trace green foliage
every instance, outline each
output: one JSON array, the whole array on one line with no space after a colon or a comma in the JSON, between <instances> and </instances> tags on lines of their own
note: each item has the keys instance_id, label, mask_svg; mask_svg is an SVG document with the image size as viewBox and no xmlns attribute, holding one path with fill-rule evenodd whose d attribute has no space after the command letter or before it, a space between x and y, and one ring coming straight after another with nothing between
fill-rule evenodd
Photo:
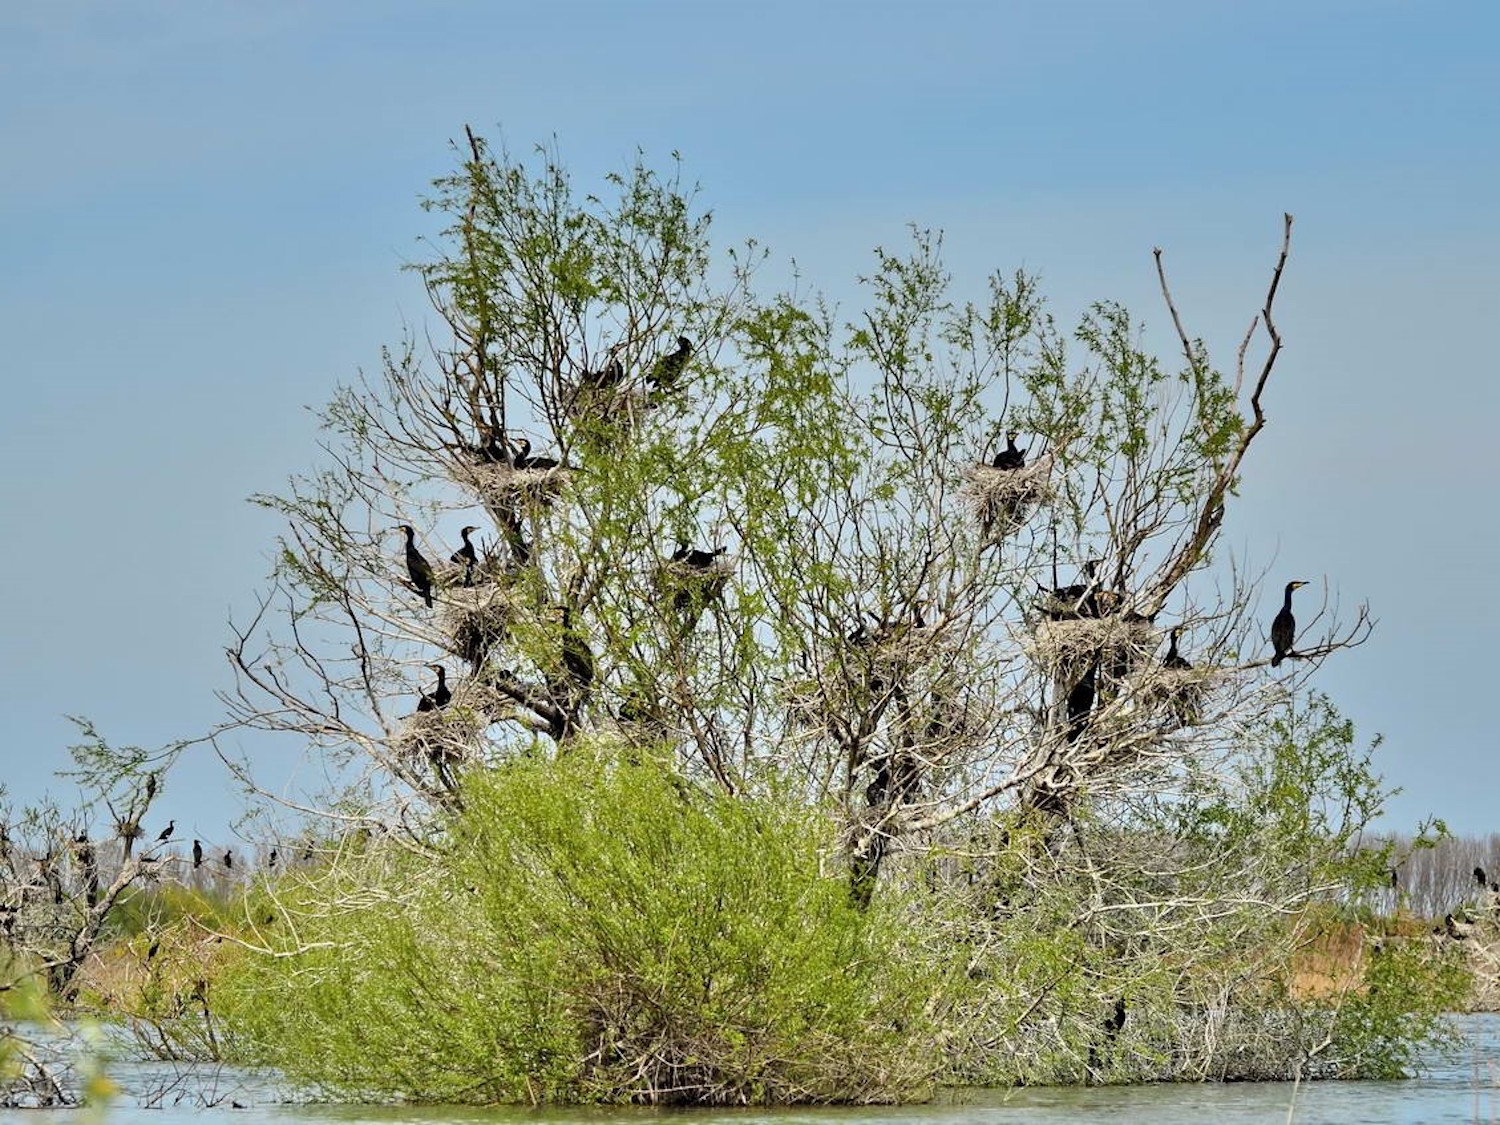
<instances>
[{"instance_id":1,"label":"green foliage","mask_svg":"<svg viewBox=\"0 0 1500 1125\"><path fill-rule=\"evenodd\" d=\"M268 957L247 957L215 983L215 1003L250 1057L331 1094L431 1100L767 1103L907 1099L924 1088L941 1062L934 1039L948 985L895 903L863 915L850 904L845 883L819 870L836 841L826 819L796 804L697 791L655 761L600 760L578 748L565 757L524 759L465 780L465 811L450 824L444 856L433 858L381 846L313 882L275 888L288 920Z\"/></svg>"}]
</instances>

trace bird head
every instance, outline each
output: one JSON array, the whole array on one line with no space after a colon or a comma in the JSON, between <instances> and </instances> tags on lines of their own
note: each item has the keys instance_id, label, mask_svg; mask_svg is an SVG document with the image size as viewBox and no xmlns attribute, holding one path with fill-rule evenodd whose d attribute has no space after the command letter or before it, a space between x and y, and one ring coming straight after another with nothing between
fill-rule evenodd
<instances>
[{"instance_id":1,"label":"bird head","mask_svg":"<svg viewBox=\"0 0 1500 1125\"><path fill-rule=\"evenodd\" d=\"M690 353L692 349L692 343L686 336L678 336L677 341L678 349L685 354Z\"/></svg>"},{"instance_id":2,"label":"bird head","mask_svg":"<svg viewBox=\"0 0 1500 1125\"><path fill-rule=\"evenodd\" d=\"M437 673L445 673L445 669L443 665L435 664L428 664L424 666Z\"/></svg>"},{"instance_id":3,"label":"bird head","mask_svg":"<svg viewBox=\"0 0 1500 1125\"><path fill-rule=\"evenodd\" d=\"M411 525L405 524L396 526L395 530L407 536L414 536L414 529Z\"/></svg>"},{"instance_id":4,"label":"bird head","mask_svg":"<svg viewBox=\"0 0 1500 1125\"><path fill-rule=\"evenodd\" d=\"M461 536L466 536L481 529L477 526L473 525L468 525L461 528Z\"/></svg>"},{"instance_id":5,"label":"bird head","mask_svg":"<svg viewBox=\"0 0 1500 1125\"><path fill-rule=\"evenodd\" d=\"M1309 584L1307 581L1299 580L1295 580L1288 583L1287 588L1289 592L1305 586Z\"/></svg>"}]
</instances>

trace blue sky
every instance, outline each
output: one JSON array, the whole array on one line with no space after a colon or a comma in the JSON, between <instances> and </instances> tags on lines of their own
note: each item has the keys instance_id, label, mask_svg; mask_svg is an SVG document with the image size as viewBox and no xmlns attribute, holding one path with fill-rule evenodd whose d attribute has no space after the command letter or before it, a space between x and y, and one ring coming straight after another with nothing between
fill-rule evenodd
<instances>
[{"instance_id":1,"label":"blue sky","mask_svg":"<svg viewBox=\"0 0 1500 1125\"><path fill-rule=\"evenodd\" d=\"M1380 766L1406 792L1393 804L1393 827L1435 813L1462 832L1496 831L1500 764L1489 708L1492 639L1500 629L1494 583L1499 387L1491 333L1500 287L1500 9L1485 3L1207 3L907 4L289 3L13 3L0 10L0 341L0 463L8 544L0 559L5 608L0 640L0 777L20 797L39 792L72 736L63 713L92 715L114 741L153 745L215 723L228 612L250 606L276 526L242 499L313 463L316 431L308 411L426 314L421 291L401 269L432 225L416 203L467 123L518 148L553 137L580 182L624 166L638 146L657 162L680 150L725 243L753 235L846 299L876 244L899 244L907 222L943 228L959 285L1022 266L1038 272L1064 321L1094 298L1117 297L1160 326L1150 249L1166 248L1182 312L1226 362L1261 297L1285 209L1298 220L1278 317L1287 345L1228 537L1280 575L1332 581L1349 603L1369 599L1381 624L1373 642L1328 664L1319 679L1366 734L1386 733ZM225 843L239 801L216 761L200 756L171 779L159 813L190 834ZM256 748L273 777L295 749Z\"/></svg>"}]
</instances>

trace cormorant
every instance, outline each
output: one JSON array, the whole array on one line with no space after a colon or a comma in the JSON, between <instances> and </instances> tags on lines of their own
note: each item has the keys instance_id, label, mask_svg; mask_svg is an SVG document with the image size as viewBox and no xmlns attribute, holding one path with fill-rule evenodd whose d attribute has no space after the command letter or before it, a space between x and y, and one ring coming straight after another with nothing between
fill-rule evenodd
<instances>
[{"instance_id":1,"label":"cormorant","mask_svg":"<svg viewBox=\"0 0 1500 1125\"><path fill-rule=\"evenodd\" d=\"M1025 464L1025 458L1030 448L1023 450L1016 447L1015 440L1018 434L1010 431L1007 435L1007 448L997 453L992 461L992 467L999 469L1012 470L1023 468Z\"/></svg>"},{"instance_id":2,"label":"cormorant","mask_svg":"<svg viewBox=\"0 0 1500 1125\"><path fill-rule=\"evenodd\" d=\"M429 608L433 607L432 590L434 582L434 570L415 545L415 533L412 525L400 525L399 530L405 534L405 559L412 584L422 596L425 604Z\"/></svg>"},{"instance_id":3,"label":"cormorant","mask_svg":"<svg viewBox=\"0 0 1500 1125\"><path fill-rule=\"evenodd\" d=\"M463 586L468 587L472 586L473 573L478 561L477 553L470 539L470 534L480 529L476 526L466 526L461 529L462 546L450 556L450 561L456 564L461 564L465 567Z\"/></svg>"},{"instance_id":4,"label":"cormorant","mask_svg":"<svg viewBox=\"0 0 1500 1125\"><path fill-rule=\"evenodd\" d=\"M451 700L452 696L451 690L446 686L446 674L444 666L436 664L424 665L437 674L437 685L433 693L429 695L424 692L420 694L417 712L427 712L442 708Z\"/></svg>"},{"instance_id":5,"label":"cormorant","mask_svg":"<svg viewBox=\"0 0 1500 1125\"><path fill-rule=\"evenodd\" d=\"M582 382L587 385L599 388L607 388L619 385L624 380L624 368L617 356L618 351L623 345L615 344L607 351L605 364L597 371L584 370Z\"/></svg>"},{"instance_id":6,"label":"cormorant","mask_svg":"<svg viewBox=\"0 0 1500 1125\"><path fill-rule=\"evenodd\" d=\"M1125 1025L1127 1017L1127 1007L1125 999L1121 997L1114 1002L1112 1013L1106 1018L1104 1026L1106 1037L1111 1040L1116 1037Z\"/></svg>"},{"instance_id":7,"label":"cormorant","mask_svg":"<svg viewBox=\"0 0 1500 1125\"><path fill-rule=\"evenodd\" d=\"M530 455L531 443L529 439L524 437L516 441L511 442L512 450L512 466L518 470L547 470L557 468L560 463L557 459L540 455L534 456Z\"/></svg>"},{"instance_id":8,"label":"cormorant","mask_svg":"<svg viewBox=\"0 0 1500 1125\"><path fill-rule=\"evenodd\" d=\"M156 793L158 784L156 772L152 772L147 775L145 790L145 799L148 804L154 797Z\"/></svg>"},{"instance_id":9,"label":"cormorant","mask_svg":"<svg viewBox=\"0 0 1500 1125\"><path fill-rule=\"evenodd\" d=\"M1183 627L1179 626L1173 628L1170 632L1170 642L1168 651L1163 660L1163 667L1172 670L1189 670L1194 666L1180 654L1178 647L1178 639Z\"/></svg>"},{"instance_id":10,"label":"cormorant","mask_svg":"<svg viewBox=\"0 0 1500 1125\"><path fill-rule=\"evenodd\" d=\"M1296 631L1296 624L1292 609L1292 595L1295 590L1307 584L1305 581L1297 580L1288 583L1285 588L1283 607L1272 622L1271 637L1274 652L1271 662L1271 667L1277 667L1287 655L1292 655Z\"/></svg>"},{"instance_id":11,"label":"cormorant","mask_svg":"<svg viewBox=\"0 0 1500 1125\"><path fill-rule=\"evenodd\" d=\"M169 824L159 834L157 838L158 843L167 841L172 835L175 830L175 819L169 821Z\"/></svg>"},{"instance_id":12,"label":"cormorant","mask_svg":"<svg viewBox=\"0 0 1500 1125\"><path fill-rule=\"evenodd\" d=\"M562 609L562 651L564 667L575 682L582 688L587 688L593 681L595 670L593 655L587 643L573 626L571 606L564 605Z\"/></svg>"},{"instance_id":13,"label":"cormorant","mask_svg":"<svg viewBox=\"0 0 1500 1125\"><path fill-rule=\"evenodd\" d=\"M682 562L688 566L700 569L709 569L727 549L721 546L710 552L688 547L687 541L679 539L677 543L677 549L670 558L674 562Z\"/></svg>"},{"instance_id":14,"label":"cormorant","mask_svg":"<svg viewBox=\"0 0 1500 1125\"><path fill-rule=\"evenodd\" d=\"M159 952L160 942L159 938L153 940L147 951L146 959L149 963Z\"/></svg>"},{"instance_id":15,"label":"cormorant","mask_svg":"<svg viewBox=\"0 0 1500 1125\"><path fill-rule=\"evenodd\" d=\"M671 390L680 377L693 349L691 341L686 336L677 336L677 350L659 359L647 377L647 381L653 388L664 391Z\"/></svg>"},{"instance_id":16,"label":"cormorant","mask_svg":"<svg viewBox=\"0 0 1500 1125\"><path fill-rule=\"evenodd\" d=\"M1066 701L1068 724L1066 738L1069 743L1076 742L1086 727L1095 702L1097 676L1099 664L1096 658L1085 674L1069 692Z\"/></svg>"},{"instance_id":17,"label":"cormorant","mask_svg":"<svg viewBox=\"0 0 1500 1125\"><path fill-rule=\"evenodd\" d=\"M203 849L201 843L198 839L194 839L192 847L193 868L196 869L201 866L203 859Z\"/></svg>"},{"instance_id":18,"label":"cormorant","mask_svg":"<svg viewBox=\"0 0 1500 1125\"><path fill-rule=\"evenodd\" d=\"M276 848L273 848L270 853L268 863L268 867L273 868L275 867L278 859L278 852Z\"/></svg>"},{"instance_id":19,"label":"cormorant","mask_svg":"<svg viewBox=\"0 0 1500 1125\"><path fill-rule=\"evenodd\" d=\"M1052 604L1043 609L1043 615L1054 620L1099 616L1097 572L1101 560L1089 559L1082 565L1085 582L1049 589L1042 585L1042 592L1050 597Z\"/></svg>"},{"instance_id":20,"label":"cormorant","mask_svg":"<svg viewBox=\"0 0 1500 1125\"><path fill-rule=\"evenodd\" d=\"M226 870L232 870L233 866L232 854L230 850L226 849L222 861Z\"/></svg>"},{"instance_id":21,"label":"cormorant","mask_svg":"<svg viewBox=\"0 0 1500 1125\"><path fill-rule=\"evenodd\" d=\"M1473 875L1477 885L1482 890L1488 886L1486 874L1485 870L1480 866L1476 866L1473 870Z\"/></svg>"},{"instance_id":22,"label":"cormorant","mask_svg":"<svg viewBox=\"0 0 1500 1125\"><path fill-rule=\"evenodd\" d=\"M446 674L444 666L437 664L427 666L437 674L437 686L431 698L438 709L451 702L452 694L446 683Z\"/></svg>"}]
</instances>

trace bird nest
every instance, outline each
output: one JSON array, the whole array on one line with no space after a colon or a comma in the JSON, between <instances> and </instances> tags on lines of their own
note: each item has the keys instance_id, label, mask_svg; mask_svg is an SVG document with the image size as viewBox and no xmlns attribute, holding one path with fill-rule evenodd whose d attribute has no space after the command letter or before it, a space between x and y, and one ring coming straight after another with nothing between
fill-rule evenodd
<instances>
[{"instance_id":1,"label":"bird nest","mask_svg":"<svg viewBox=\"0 0 1500 1125\"><path fill-rule=\"evenodd\" d=\"M616 427L633 430L653 406L648 394L643 389L616 384L604 384L580 382L572 392L568 406L569 412L575 419L588 421L603 426Z\"/></svg>"},{"instance_id":2,"label":"bird nest","mask_svg":"<svg viewBox=\"0 0 1500 1125\"><path fill-rule=\"evenodd\" d=\"M657 573L657 586L662 593L669 596L686 591L697 593L709 598L715 597L722 592L736 568L736 559L727 555L721 555L705 566L697 566L682 560L664 560L660 562Z\"/></svg>"},{"instance_id":3,"label":"bird nest","mask_svg":"<svg viewBox=\"0 0 1500 1125\"><path fill-rule=\"evenodd\" d=\"M449 766L474 759L482 744L484 732L494 723L503 706L503 698L491 688L467 678L455 688L453 698L440 709L415 713L406 719L394 738L393 747L398 757L412 763L427 761L435 765Z\"/></svg>"},{"instance_id":4,"label":"bird nest","mask_svg":"<svg viewBox=\"0 0 1500 1125\"><path fill-rule=\"evenodd\" d=\"M1052 501L1056 494L1050 478L1054 457L1047 453L1040 456L1031 464L1018 469L1002 469L983 464L968 467L965 471L965 482L962 491L988 539L996 541L1021 527L1038 506Z\"/></svg>"},{"instance_id":5,"label":"bird nest","mask_svg":"<svg viewBox=\"0 0 1500 1125\"><path fill-rule=\"evenodd\" d=\"M1134 696L1141 706L1153 712L1165 712L1175 717L1180 726L1198 725L1205 699L1222 678L1218 668L1168 668L1157 666L1138 676L1133 686Z\"/></svg>"},{"instance_id":6,"label":"bird nest","mask_svg":"<svg viewBox=\"0 0 1500 1125\"><path fill-rule=\"evenodd\" d=\"M1080 673L1098 660L1101 668L1127 673L1145 665L1149 661L1158 645L1157 631L1149 622L1116 615L1096 618L1044 619L1039 623L1028 644L1029 653L1036 663L1065 678L1077 669Z\"/></svg>"},{"instance_id":7,"label":"bird nest","mask_svg":"<svg viewBox=\"0 0 1500 1125\"><path fill-rule=\"evenodd\" d=\"M472 487L490 510L509 510L519 506L548 506L564 491L570 472L566 467L517 469L505 463L485 462L477 464L463 464L455 467L454 474L459 481Z\"/></svg>"},{"instance_id":8,"label":"bird nest","mask_svg":"<svg viewBox=\"0 0 1500 1125\"><path fill-rule=\"evenodd\" d=\"M489 652L505 638L515 614L510 588L497 580L497 575L487 566L475 570L475 584L471 586L452 585L445 592L439 619L450 652L477 668L483 664ZM461 579L462 567L458 571Z\"/></svg>"}]
</instances>

